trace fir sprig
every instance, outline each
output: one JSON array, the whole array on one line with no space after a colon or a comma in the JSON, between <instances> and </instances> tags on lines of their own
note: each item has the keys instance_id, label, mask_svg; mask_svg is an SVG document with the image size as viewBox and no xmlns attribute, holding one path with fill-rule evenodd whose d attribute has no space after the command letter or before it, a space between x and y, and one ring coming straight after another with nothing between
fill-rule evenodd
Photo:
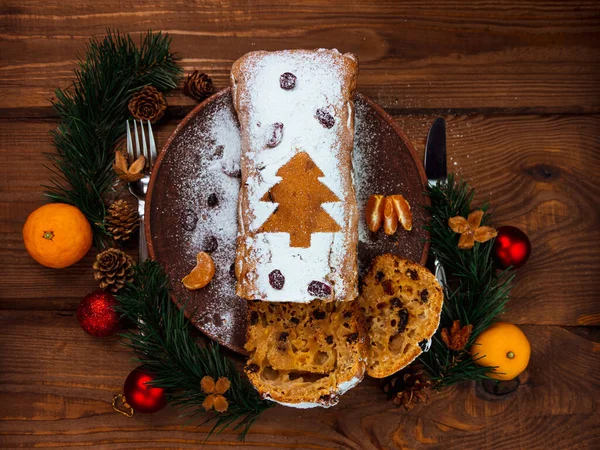
<instances>
[{"instance_id":1,"label":"fir sprig","mask_svg":"<svg viewBox=\"0 0 600 450\"><path fill-rule=\"evenodd\" d=\"M440 261L449 280L439 328L432 340L430 351L423 354L420 358L438 389L465 380L479 380L488 378L486 374L491 368L477 365L467 351L480 333L491 325L499 314L503 312L510 290L513 277L507 270L497 275L492 263L493 240L485 243L476 243L471 250L460 250L457 246L459 235L453 232L448 225L448 219L457 216L467 217L472 210L472 205L475 192L463 181L456 181L452 174L447 180L429 188L431 222L426 228L430 234L430 253ZM454 320L459 320L462 325L473 324L473 329L465 349L457 351L449 349L440 336L441 330L451 326ZM490 220L486 204L479 208L485 212L481 223L487 224Z\"/></svg>"},{"instance_id":2,"label":"fir sprig","mask_svg":"<svg viewBox=\"0 0 600 450\"><path fill-rule=\"evenodd\" d=\"M93 229L96 245L101 247L106 238L110 236L104 225L105 211L104 199L114 185L115 174L111 167L114 160L114 147L125 131L124 123L129 115L127 104L133 94L145 85L151 85L161 91L167 91L175 88L183 70L177 65L177 58L170 51L171 40L167 35L149 32L143 36L140 46L136 46L132 38L109 30L107 35L101 42L93 37L87 45L85 57L79 59L73 85L66 90L56 89L53 105L60 118L59 126L52 132L56 153L46 155L51 162L52 178L45 194L53 201L68 203L78 207L88 219Z\"/></svg>"},{"instance_id":3,"label":"fir sprig","mask_svg":"<svg viewBox=\"0 0 600 450\"><path fill-rule=\"evenodd\" d=\"M261 399L246 378L241 377L232 360L224 356L220 350L218 344L212 342L205 347L201 347L191 333L191 325L184 315L185 305L178 309L171 299L167 276L159 263L149 260L135 266L134 281L118 294L119 305L118 310L123 316L137 325L138 331L123 334L124 344L133 349L137 355L137 360L151 373L155 375L154 385L165 389L168 401L180 409L182 415L194 418L200 415L208 415L202 424L214 420L214 425L208 436L216 431L218 433L229 427L240 432L240 438L244 438L254 420L265 410L272 406L272 403ZM205 376L210 376L216 380L221 377L227 377L231 383L230 389L224 394L229 404L227 411L220 413L212 412L207 414L202 405L207 394L202 391L200 381Z\"/></svg>"}]
</instances>

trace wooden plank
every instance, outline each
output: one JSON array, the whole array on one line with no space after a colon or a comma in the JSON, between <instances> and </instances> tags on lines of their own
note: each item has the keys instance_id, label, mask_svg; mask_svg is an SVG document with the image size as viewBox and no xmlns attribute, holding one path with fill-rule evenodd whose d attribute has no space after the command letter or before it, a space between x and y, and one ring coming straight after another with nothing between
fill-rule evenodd
<instances>
[{"instance_id":1,"label":"wooden plank","mask_svg":"<svg viewBox=\"0 0 600 450\"><path fill-rule=\"evenodd\" d=\"M353 449L376 448L481 448L488 444L499 449L555 448L560 449L591 447L598 437L597 393L600 387L596 374L599 362L597 333L573 333L572 329L553 326L523 326L532 346L531 364L516 392L503 397L496 397L486 393L479 385L468 383L438 393L431 393L429 403L407 412L388 403L374 380L367 380L344 396L339 405L331 409L299 410L277 407L269 411L258 421L248 437L248 444L258 448L336 448ZM0 311L0 437L2 447L115 448L190 448L203 443L208 426L197 427L179 418L174 410L168 408L154 415L139 414L130 420L112 411L110 403L113 394L120 391L125 377L133 367L128 351L118 345L116 337L102 339L89 337L79 328L75 316L48 311ZM236 434L225 433L211 438L209 448L237 447Z\"/></svg>"},{"instance_id":2,"label":"wooden plank","mask_svg":"<svg viewBox=\"0 0 600 450\"><path fill-rule=\"evenodd\" d=\"M219 88L226 87L231 63L246 52L259 49L306 48L328 46L356 53L362 62L358 88L383 106L396 111L470 111L551 112L587 113L600 111L600 86L597 75L600 65L600 6L593 0L570 2L543 2L527 5L520 1L426 2L368 2L340 0L325 3L268 1L250 3L238 0L225 4L215 0L197 3L156 0L145 2L108 0L104 2L48 2L40 0L16 1L4 1L0 11L0 115L16 117L51 116L49 101L55 88L68 86L72 79L75 55L82 52L90 35L103 36L107 26L138 34L150 29L167 31L173 38L173 49L183 57L182 63L185 70L199 69L210 74ZM173 106L188 106L192 103L178 90L170 100Z\"/></svg>"},{"instance_id":3,"label":"wooden plank","mask_svg":"<svg viewBox=\"0 0 600 450\"><path fill-rule=\"evenodd\" d=\"M596 300L600 294L600 283L596 276L600 268L597 251L600 240L598 205L600 190L595 180L600 170L600 116L448 116L448 156L451 168L477 188L479 201L488 201L494 204L497 225L512 224L525 230L531 238L533 249L531 260L516 273L515 286L506 319L518 323L572 325L599 325L600 321ZM27 215L44 201L39 184L48 179L49 172L43 168L44 158L40 153L53 150L48 132L54 125L52 121L0 122L0 153L6 163L0 166L0 260L6 261L0 279L0 308L74 310L82 296L94 288L91 269L92 254L73 268L65 271L42 268L24 253L20 232ZM434 116L408 115L396 118L422 156L426 133ZM157 127L157 140L160 145L175 126L174 120Z\"/></svg>"}]
</instances>

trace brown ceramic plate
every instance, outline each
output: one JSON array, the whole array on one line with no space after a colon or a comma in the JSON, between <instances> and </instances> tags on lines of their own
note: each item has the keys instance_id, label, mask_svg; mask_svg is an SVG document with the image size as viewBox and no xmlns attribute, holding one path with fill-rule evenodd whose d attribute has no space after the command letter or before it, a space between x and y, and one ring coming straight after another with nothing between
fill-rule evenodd
<instances>
[{"instance_id":1,"label":"brown ceramic plate","mask_svg":"<svg viewBox=\"0 0 600 450\"><path fill-rule=\"evenodd\" d=\"M146 207L146 233L151 257L163 264L171 281L174 300L185 304L195 326L211 338L232 350L243 353L246 328L246 302L235 295L235 279L230 270L235 258L236 212L239 183L239 130L229 89L224 89L203 102L184 118L167 141L155 165L150 182ZM389 252L423 263L427 257L426 233L423 228L428 218L422 206L428 202L423 192L426 179L422 164L417 160L414 148L392 118L367 97L357 93L355 100L356 114L354 165L357 199L361 214L359 230L359 271L363 274L374 256ZM365 228L364 207L369 196L376 193L386 195L400 193L411 203L413 214L413 230L407 233L400 226L396 236L386 236L381 230L374 235ZM195 291L187 291L180 281L195 265L196 253L211 249L217 273L208 287Z\"/></svg>"}]
</instances>

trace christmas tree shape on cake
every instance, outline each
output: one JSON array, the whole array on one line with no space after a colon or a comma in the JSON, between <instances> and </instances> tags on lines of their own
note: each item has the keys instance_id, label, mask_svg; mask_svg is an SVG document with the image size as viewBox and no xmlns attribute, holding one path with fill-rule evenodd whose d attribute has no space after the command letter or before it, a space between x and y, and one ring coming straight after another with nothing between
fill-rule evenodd
<instances>
[{"instance_id":1,"label":"christmas tree shape on cake","mask_svg":"<svg viewBox=\"0 0 600 450\"><path fill-rule=\"evenodd\" d=\"M329 202L340 202L339 198L325 185L318 178L325 176L306 152L300 152L295 155L283 166L275 174L283 179L274 186L262 197L260 201L278 203L278 207L257 232L285 232L290 234L290 247L309 248L311 243L311 234L315 232L337 232L342 229L335 221L322 207L322 203Z\"/></svg>"}]
</instances>

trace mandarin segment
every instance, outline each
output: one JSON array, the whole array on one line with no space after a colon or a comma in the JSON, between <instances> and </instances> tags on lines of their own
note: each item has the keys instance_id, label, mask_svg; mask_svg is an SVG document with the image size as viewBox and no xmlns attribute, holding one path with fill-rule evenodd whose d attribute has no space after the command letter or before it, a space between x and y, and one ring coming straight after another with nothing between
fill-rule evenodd
<instances>
[{"instance_id":1,"label":"mandarin segment","mask_svg":"<svg viewBox=\"0 0 600 450\"><path fill-rule=\"evenodd\" d=\"M397 231L398 223L398 217L395 210L392 199L390 197L386 197L384 201L384 230L385 234L389 235L393 235Z\"/></svg>"},{"instance_id":2,"label":"mandarin segment","mask_svg":"<svg viewBox=\"0 0 600 450\"><path fill-rule=\"evenodd\" d=\"M397 194L390 196L393 206L400 223L405 230L408 231L412 230L412 214L411 209L409 204L402 195Z\"/></svg>"},{"instance_id":3,"label":"mandarin segment","mask_svg":"<svg viewBox=\"0 0 600 450\"><path fill-rule=\"evenodd\" d=\"M367 226L371 232L377 232L380 228L382 224L384 216L384 195L374 194L368 199L365 211Z\"/></svg>"},{"instance_id":4,"label":"mandarin segment","mask_svg":"<svg viewBox=\"0 0 600 450\"><path fill-rule=\"evenodd\" d=\"M215 266L212 258L207 252L200 252L197 256L197 264L191 272L181 280L184 286L189 290L195 290L203 288L210 283L215 274Z\"/></svg>"}]
</instances>

